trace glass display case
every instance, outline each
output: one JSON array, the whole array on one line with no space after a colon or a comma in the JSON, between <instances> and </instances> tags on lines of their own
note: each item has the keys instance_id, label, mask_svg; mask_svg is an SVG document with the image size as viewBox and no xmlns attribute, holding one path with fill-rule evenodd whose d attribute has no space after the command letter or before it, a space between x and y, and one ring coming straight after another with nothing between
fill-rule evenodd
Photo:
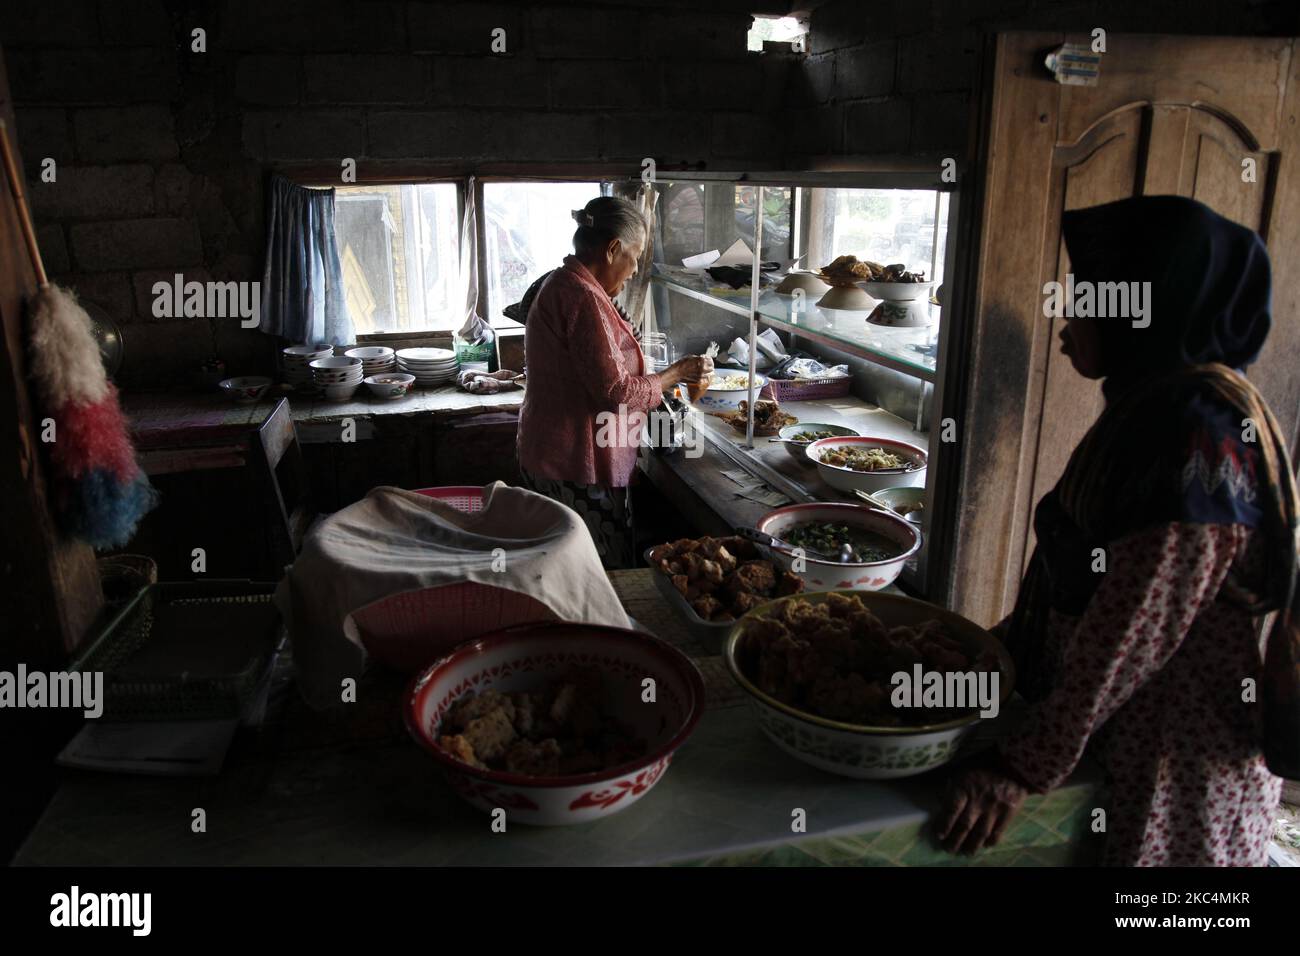
<instances>
[{"instance_id":1,"label":"glass display case","mask_svg":"<svg viewBox=\"0 0 1300 956\"><path fill-rule=\"evenodd\" d=\"M786 351L803 351L827 365L849 368L848 395L789 402L783 393L780 405L803 421L846 424L867 435L905 440L927 450L925 548L900 580L910 591L929 592L933 503L944 497L944 441L930 441L934 412L940 408L946 366L943 300L956 207L954 188L937 169L926 170L686 176L660 182L651 319L654 334L665 336L677 357L701 351L711 342L719 343L718 366L727 369L729 355L748 355L748 372L764 374L755 339L769 329L777 333ZM751 393L745 434L696 409L698 427L714 449L794 502L860 500L825 484L814 466L786 452L784 445L753 435L753 398L770 397ZM789 271L816 272L844 254L924 275L927 293L910 302L890 302L854 291L856 309L830 308L821 303L823 291L776 292L779 281ZM719 257L711 268L702 261L716 251ZM730 368L743 373L747 365L731 363Z\"/></svg>"}]
</instances>

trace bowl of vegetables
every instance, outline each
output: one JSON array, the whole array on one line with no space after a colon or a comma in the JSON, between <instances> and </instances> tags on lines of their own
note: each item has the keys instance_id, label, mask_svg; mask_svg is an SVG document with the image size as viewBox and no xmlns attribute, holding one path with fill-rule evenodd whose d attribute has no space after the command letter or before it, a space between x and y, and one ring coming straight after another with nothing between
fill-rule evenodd
<instances>
[{"instance_id":1,"label":"bowl of vegetables","mask_svg":"<svg viewBox=\"0 0 1300 956\"><path fill-rule=\"evenodd\" d=\"M855 437L860 434L852 429L843 426L823 423L795 423L781 428L773 440L784 442L784 448L789 455L802 464L810 467L814 464L806 456L806 449L813 441L835 437Z\"/></svg>"},{"instance_id":2,"label":"bowl of vegetables","mask_svg":"<svg viewBox=\"0 0 1300 956\"><path fill-rule=\"evenodd\" d=\"M775 561L785 570L801 575L808 591L846 589L876 591L894 582L908 561L921 547L920 531L900 516L863 505L847 503L815 503L783 506L766 514L756 524L757 530L778 540L777 544L769 548Z\"/></svg>"},{"instance_id":3,"label":"bowl of vegetables","mask_svg":"<svg viewBox=\"0 0 1300 956\"><path fill-rule=\"evenodd\" d=\"M806 449L807 458L816 464L821 478L832 487L847 492L861 490L872 492L889 487L924 485L928 457L926 452L917 446L895 439L867 436L826 438L810 443Z\"/></svg>"}]
</instances>

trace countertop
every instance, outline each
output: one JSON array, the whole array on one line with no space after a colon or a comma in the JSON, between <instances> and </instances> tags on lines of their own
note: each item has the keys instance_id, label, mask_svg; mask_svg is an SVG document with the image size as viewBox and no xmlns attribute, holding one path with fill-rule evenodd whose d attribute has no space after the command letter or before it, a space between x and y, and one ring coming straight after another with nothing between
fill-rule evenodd
<instances>
[{"instance_id":1,"label":"countertop","mask_svg":"<svg viewBox=\"0 0 1300 956\"><path fill-rule=\"evenodd\" d=\"M157 864L231 865L466 864L635 865L817 862L896 865L956 862L934 847L925 829L951 768L900 781L855 781L820 772L787 756L765 738L717 657L695 643L642 569L610 575L625 606L639 625L678 646L695 659L706 681L709 709L659 785L626 811L589 824L554 828L510 827L505 834L491 832L489 817L459 800L424 753L407 738L398 709L405 680L391 673L367 672L354 707L326 715L309 712L292 686L281 680L278 707L259 729L241 731L219 777L198 779L147 777L65 771L65 780L13 862L30 865ZM980 855L985 862L1064 862L1075 853L1093 799L1091 786L1075 783L1050 796L1031 798L1001 850L1008 858ZM194 834L190 825L194 808L206 810L207 832ZM806 811L807 832L792 834L792 812Z\"/></svg>"}]
</instances>

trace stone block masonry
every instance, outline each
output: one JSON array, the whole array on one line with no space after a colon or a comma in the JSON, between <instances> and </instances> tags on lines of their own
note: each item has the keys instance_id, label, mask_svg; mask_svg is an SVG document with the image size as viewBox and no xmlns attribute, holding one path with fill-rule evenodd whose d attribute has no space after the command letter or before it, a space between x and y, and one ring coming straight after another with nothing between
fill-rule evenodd
<instances>
[{"instance_id":1,"label":"stone block masonry","mask_svg":"<svg viewBox=\"0 0 1300 956\"><path fill-rule=\"evenodd\" d=\"M756 5L744 0L603 0L594 3L389 0L41 0L6 11L3 42L28 188L50 274L108 309L127 329L127 385L189 381L195 364L220 353L235 373L269 372L275 355L264 336L218 320L153 318L141 289L177 269L202 282L260 279L264 234L262 190L269 170L300 165L331 166L354 157L364 178L368 164L614 161L638 175L641 158L722 170L782 167L791 156L886 153L957 154L964 150L984 37L999 29L1133 30L1132 3L1113 0L880 0L866 16L859 0L830 0L814 5L808 56L771 44L763 55L746 51L745 36ZM1294 2L1188 0L1143 7L1145 31L1296 34ZM207 52L191 52L190 30L206 30ZM42 181L41 163L56 162L56 181ZM492 52L493 30L504 30L505 52Z\"/></svg>"}]
</instances>

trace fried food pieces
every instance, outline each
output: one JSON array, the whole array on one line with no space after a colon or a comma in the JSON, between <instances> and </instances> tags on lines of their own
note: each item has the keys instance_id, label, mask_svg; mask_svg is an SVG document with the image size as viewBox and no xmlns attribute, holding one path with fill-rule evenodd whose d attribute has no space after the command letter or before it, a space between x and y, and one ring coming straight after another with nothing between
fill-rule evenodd
<instances>
[{"instance_id":1,"label":"fried food pieces","mask_svg":"<svg viewBox=\"0 0 1300 956\"><path fill-rule=\"evenodd\" d=\"M798 419L794 416L780 410L779 404L772 400L760 400L755 403L754 435L775 436L783 426L797 423ZM745 432L747 428L748 410L748 401L742 400L739 404L738 411L727 415L719 416L739 432Z\"/></svg>"},{"instance_id":2,"label":"fried food pieces","mask_svg":"<svg viewBox=\"0 0 1300 956\"><path fill-rule=\"evenodd\" d=\"M492 689L460 698L450 709L441 725L438 745L453 757L472 766L534 776L572 775L606 769L626 762L645 753L647 745L632 728L606 713L603 683L598 670L576 667L562 679L538 691L506 694Z\"/></svg>"},{"instance_id":3,"label":"fried food pieces","mask_svg":"<svg viewBox=\"0 0 1300 956\"><path fill-rule=\"evenodd\" d=\"M790 706L829 719L872 726L899 726L935 723L958 716L964 712L929 709L894 709L891 704L891 675L920 663L926 671L998 671L997 657L987 651L972 657L948 632L938 619L915 626L886 627L857 597L830 593L824 603L815 604L802 598L785 603L769 615L747 619L738 658L742 671L764 692Z\"/></svg>"},{"instance_id":4,"label":"fried food pieces","mask_svg":"<svg viewBox=\"0 0 1300 956\"><path fill-rule=\"evenodd\" d=\"M760 558L760 551L754 543L738 536L683 539L651 549L650 563L661 573L668 575L674 586L702 619L715 622L732 621L752 608L773 598L802 592L804 584L801 578L789 572L781 571L771 562Z\"/></svg>"},{"instance_id":5,"label":"fried food pieces","mask_svg":"<svg viewBox=\"0 0 1300 956\"><path fill-rule=\"evenodd\" d=\"M832 285L850 285L863 280L886 282L916 283L925 281L923 272L915 273L907 271L905 265L900 263L884 265L867 260L859 260L853 255L843 255L836 258L830 263L822 268L820 277Z\"/></svg>"},{"instance_id":6,"label":"fried food pieces","mask_svg":"<svg viewBox=\"0 0 1300 956\"><path fill-rule=\"evenodd\" d=\"M834 279L854 281L861 280L868 280L872 278L872 263L860 261L853 255L842 255L837 257L830 263L822 268L823 276Z\"/></svg>"}]
</instances>

